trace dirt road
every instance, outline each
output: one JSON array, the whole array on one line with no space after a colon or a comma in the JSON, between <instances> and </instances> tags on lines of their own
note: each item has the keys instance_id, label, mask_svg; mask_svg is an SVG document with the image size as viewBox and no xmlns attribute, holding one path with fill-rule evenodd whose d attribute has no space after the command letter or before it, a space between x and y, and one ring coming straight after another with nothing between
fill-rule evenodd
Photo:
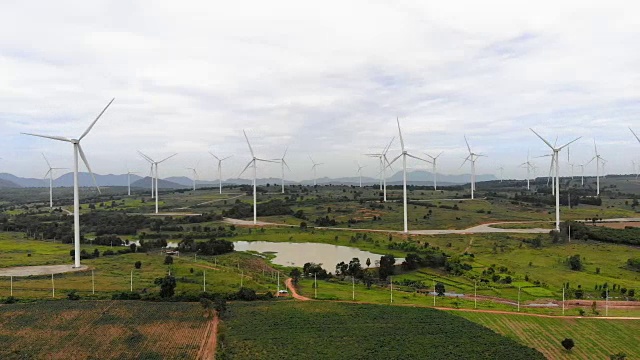
<instances>
[{"instance_id":1,"label":"dirt road","mask_svg":"<svg viewBox=\"0 0 640 360\"><path fill-rule=\"evenodd\" d=\"M202 342L200 350L198 354L197 359L202 360L214 360L217 347L217 338L219 323L219 315L215 314L207 329L206 334Z\"/></svg>"},{"instance_id":2,"label":"dirt road","mask_svg":"<svg viewBox=\"0 0 640 360\"><path fill-rule=\"evenodd\" d=\"M289 291L293 298L299 300L304 301L308 301L313 299L308 298L297 293L297 291L293 285L292 280L293 279L290 278L286 279L285 283Z\"/></svg>"}]
</instances>

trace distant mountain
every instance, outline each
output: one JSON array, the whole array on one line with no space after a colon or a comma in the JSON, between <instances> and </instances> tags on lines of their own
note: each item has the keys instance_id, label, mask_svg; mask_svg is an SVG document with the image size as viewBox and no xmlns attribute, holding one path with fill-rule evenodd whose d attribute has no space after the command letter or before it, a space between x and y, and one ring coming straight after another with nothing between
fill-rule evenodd
<instances>
[{"instance_id":1,"label":"distant mountain","mask_svg":"<svg viewBox=\"0 0 640 360\"><path fill-rule=\"evenodd\" d=\"M0 188L20 188L21 186L11 181L3 179L0 179Z\"/></svg>"},{"instance_id":2,"label":"distant mountain","mask_svg":"<svg viewBox=\"0 0 640 360\"><path fill-rule=\"evenodd\" d=\"M2 187L47 187L49 181L45 179L25 178L6 173L0 173L0 180L4 181ZM112 174L105 175L95 174L96 180L99 186L127 186L127 174L116 175ZM192 179L185 176L178 176L159 180L160 188L192 188ZM407 173L408 184L419 185L432 185L432 173L421 170L414 170ZM469 184L470 174L453 175L438 174L438 184L445 185ZM332 178L324 177L317 179L317 184L352 185L359 185L359 176ZM73 187L73 173L69 172L55 179L53 183L54 187ZM132 173L131 178L132 187L151 187L149 177L141 177ZM85 172L79 172L79 186L84 187L94 187L93 181L89 173ZM223 181L223 185L235 184L240 185L252 185L252 179L233 178ZM391 185L398 185L402 183L402 172L398 171L387 179L387 183ZM281 178L258 178L257 185L274 184L281 184ZM200 187L213 187L218 185L217 180L209 181L199 181L195 183ZM494 175L477 175L477 182L497 180ZM370 177L363 177L362 182L366 185L379 184L379 179ZM313 180L304 180L300 182L285 180L286 185L296 184L309 185L313 184Z\"/></svg>"},{"instance_id":3,"label":"distant mountain","mask_svg":"<svg viewBox=\"0 0 640 360\"><path fill-rule=\"evenodd\" d=\"M8 181L15 185L10 187L43 187L49 183L42 179L32 178L24 178L18 177L12 174L6 173L0 173L0 179Z\"/></svg>"},{"instance_id":4,"label":"distant mountain","mask_svg":"<svg viewBox=\"0 0 640 360\"><path fill-rule=\"evenodd\" d=\"M162 179L158 179L158 189L180 189L189 188L192 186L187 186L173 182ZM151 189L151 177L146 177L131 183L131 187L146 188Z\"/></svg>"}]
</instances>

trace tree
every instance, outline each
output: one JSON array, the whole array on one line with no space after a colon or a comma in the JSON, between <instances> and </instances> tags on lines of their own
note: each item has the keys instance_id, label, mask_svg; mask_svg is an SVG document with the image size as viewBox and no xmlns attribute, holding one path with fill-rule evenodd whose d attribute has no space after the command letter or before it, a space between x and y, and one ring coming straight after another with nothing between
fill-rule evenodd
<instances>
[{"instance_id":1,"label":"tree","mask_svg":"<svg viewBox=\"0 0 640 360\"><path fill-rule=\"evenodd\" d=\"M165 265L169 265L173 264L173 257L169 255L168 254L165 258L164 263Z\"/></svg>"},{"instance_id":2,"label":"tree","mask_svg":"<svg viewBox=\"0 0 640 360\"><path fill-rule=\"evenodd\" d=\"M563 347L567 350L571 350L575 345L573 339L569 338L565 338L561 343Z\"/></svg>"},{"instance_id":3,"label":"tree","mask_svg":"<svg viewBox=\"0 0 640 360\"><path fill-rule=\"evenodd\" d=\"M219 316L221 316L225 313L227 309L227 305L226 300L224 297L220 296L216 296L214 299L214 308L217 312Z\"/></svg>"},{"instance_id":4,"label":"tree","mask_svg":"<svg viewBox=\"0 0 640 360\"><path fill-rule=\"evenodd\" d=\"M135 253L137 249L137 245L135 243L131 243L129 246L132 253Z\"/></svg>"},{"instance_id":5,"label":"tree","mask_svg":"<svg viewBox=\"0 0 640 360\"><path fill-rule=\"evenodd\" d=\"M366 262L367 268L369 268L371 264L371 262L370 258L367 258Z\"/></svg>"},{"instance_id":6,"label":"tree","mask_svg":"<svg viewBox=\"0 0 640 360\"><path fill-rule=\"evenodd\" d=\"M243 287L238 291L237 295L240 300L251 301L253 301L257 299L257 295L255 291L255 290L248 288Z\"/></svg>"},{"instance_id":7,"label":"tree","mask_svg":"<svg viewBox=\"0 0 640 360\"><path fill-rule=\"evenodd\" d=\"M389 275L393 275L394 274L394 270L395 258L394 256L389 254L390 255L383 255L380 260L379 269L379 277L381 280L385 280Z\"/></svg>"},{"instance_id":8,"label":"tree","mask_svg":"<svg viewBox=\"0 0 640 360\"><path fill-rule=\"evenodd\" d=\"M68 301L69 300L79 300L80 298L80 296L78 295L76 290L70 290L67 294Z\"/></svg>"},{"instance_id":9,"label":"tree","mask_svg":"<svg viewBox=\"0 0 640 360\"><path fill-rule=\"evenodd\" d=\"M351 276L355 277L359 276L362 269L361 268L360 260L357 258L352 258L352 259L349 263L347 273Z\"/></svg>"},{"instance_id":10,"label":"tree","mask_svg":"<svg viewBox=\"0 0 640 360\"><path fill-rule=\"evenodd\" d=\"M577 255L572 255L569 259L569 263L571 270L577 271L581 271L583 269L583 265L581 261L580 255L576 254Z\"/></svg>"},{"instance_id":11,"label":"tree","mask_svg":"<svg viewBox=\"0 0 640 360\"><path fill-rule=\"evenodd\" d=\"M212 301L206 298L200 298L200 300L199 301L204 311L207 318L212 317L213 317L213 308L214 306Z\"/></svg>"},{"instance_id":12,"label":"tree","mask_svg":"<svg viewBox=\"0 0 640 360\"><path fill-rule=\"evenodd\" d=\"M170 275L168 275L162 278L156 278L153 284L159 285L161 289L160 292L160 297L165 298L169 298L173 296L175 292L176 282L176 278Z\"/></svg>"},{"instance_id":13,"label":"tree","mask_svg":"<svg viewBox=\"0 0 640 360\"><path fill-rule=\"evenodd\" d=\"M134 266L136 269L140 269L142 264L141 261L136 261L134 265Z\"/></svg>"},{"instance_id":14,"label":"tree","mask_svg":"<svg viewBox=\"0 0 640 360\"><path fill-rule=\"evenodd\" d=\"M301 271L297 268L293 268L295 269L292 269L289 275L292 278L293 284L297 285L301 275Z\"/></svg>"},{"instance_id":15,"label":"tree","mask_svg":"<svg viewBox=\"0 0 640 360\"><path fill-rule=\"evenodd\" d=\"M444 296L445 292L445 285L439 282L435 284L435 292L436 292L438 296Z\"/></svg>"},{"instance_id":16,"label":"tree","mask_svg":"<svg viewBox=\"0 0 640 360\"><path fill-rule=\"evenodd\" d=\"M303 220L300 224L300 229L302 230L306 230L307 228L307 223L304 221Z\"/></svg>"}]
</instances>

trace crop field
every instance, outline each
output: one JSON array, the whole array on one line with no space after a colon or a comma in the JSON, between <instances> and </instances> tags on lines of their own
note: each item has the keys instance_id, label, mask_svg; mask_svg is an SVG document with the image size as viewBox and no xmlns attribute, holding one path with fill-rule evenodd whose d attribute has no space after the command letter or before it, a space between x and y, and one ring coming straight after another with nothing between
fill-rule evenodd
<instances>
[{"instance_id":1,"label":"crop field","mask_svg":"<svg viewBox=\"0 0 640 360\"><path fill-rule=\"evenodd\" d=\"M367 359L417 359L421 358L444 359L543 359L542 354L515 341L497 334L486 328L446 312L430 309L375 305L352 304L329 302L302 302L281 301L262 303L235 303L231 305L224 321L219 339L224 350L218 357L224 359Z\"/></svg>"},{"instance_id":2,"label":"crop field","mask_svg":"<svg viewBox=\"0 0 640 360\"><path fill-rule=\"evenodd\" d=\"M86 302L82 301L50 301L27 304L0 305L0 358L8 360L19 359L195 359L209 333L211 320L205 316L199 303L160 303L133 301Z\"/></svg>"},{"instance_id":3,"label":"crop field","mask_svg":"<svg viewBox=\"0 0 640 360\"><path fill-rule=\"evenodd\" d=\"M580 318L573 319L559 318L547 318L510 314L496 314L473 312L455 312L455 314L487 327L499 333L526 345L537 349L550 359L608 359L611 354L625 353L628 359L640 359L640 348L637 335L640 331L640 320L611 320ZM568 351L563 348L560 343L564 338L570 338L574 340L575 346L572 350Z\"/></svg>"},{"instance_id":4,"label":"crop field","mask_svg":"<svg viewBox=\"0 0 640 360\"><path fill-rule=\"evenodd\" d=\"M172 265L164 265L165 255L156 251L147 253L130 253L82 260L82 264L88 266L91 270L86 271L54 275L54 284L49 276L13 277L13 296L20 299L64 298L69 291L76 290L81 297L109 299L114 292L130 292L133 278L133 292L147 292L157 288L153 280L164 276L170 272L177 280L176 293L186 292L197 293L203 291L205 278L207 292L229 293L237 291L241 285L252 288L258 292L275 291L277 286L269 265L262 258L242 253L233 253L216 256L199 256L197 259L193 256L174 257ZM72 260L69 254L73 244L54 243L47 241L24 239L22 234L12 233L0 233L0 259L4 267L71 264ZM11 278L0 275L0 298L11 296ZM82 248L90 252L97 248L102 252L111 248L107 246L94 246L82 243ZM134 265L137 261L141 261L141 269L136 269Z\"/></svg>"}]
</instances>

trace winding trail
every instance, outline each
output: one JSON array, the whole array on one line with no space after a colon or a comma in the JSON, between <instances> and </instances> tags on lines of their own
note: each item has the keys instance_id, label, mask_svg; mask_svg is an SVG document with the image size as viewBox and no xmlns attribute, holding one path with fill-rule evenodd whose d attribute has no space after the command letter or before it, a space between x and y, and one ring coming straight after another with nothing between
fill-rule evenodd
<instances>
[{"instance_id":1,"label":"winding trail","mask_svg":"<svg viewBox=\"0 0 640 360\"><path fill-rule=\"evenodd\" d=\"M435 235L458 234L493 233L509 233L532 234L548 234L550 229L539 228L517 229L505 229L492 227L492 225L510 224L537 223L541 221L507 221L505 222L496 222L483 224L464 229L441 229L419 230L411 230L406 234L413 235ZM240 226L268 226L291 227L296 227L296 225L258 221L255 225L251 220L245 220L229 218L222 219L227 223ZM367 232L392 233L404 234L403 231L396 230L374 229L352 228L326 227L313 227L316 229L344 231Z\"/></svg>"},{"instance_id":2,"label":"winding trail","mask_svg":"<svg viewBox=\"0 0 640 360\"><path fill-rule=\"evenodd\" d=\"M209 324L205 333L206 334L202 341L200 350L196 358L200 360L215 360L215 354L217 347L217 339L219 324L219 317L217 313L215 313L213 319Z\"/></svg>"},{"instance_id":3,"label":"winding trail","mask_svg":"<svg viewBox=\"0 0 640 360\"><path fill-rule=\"evenodd\" d=\"M303 296L298 293L296 288L294 287L292 282L292 278L287 278L285 281L286 286L294 299L300 300L303 301L308 301L313 300L307 297Z\"/></svg>"}]
</instances>

